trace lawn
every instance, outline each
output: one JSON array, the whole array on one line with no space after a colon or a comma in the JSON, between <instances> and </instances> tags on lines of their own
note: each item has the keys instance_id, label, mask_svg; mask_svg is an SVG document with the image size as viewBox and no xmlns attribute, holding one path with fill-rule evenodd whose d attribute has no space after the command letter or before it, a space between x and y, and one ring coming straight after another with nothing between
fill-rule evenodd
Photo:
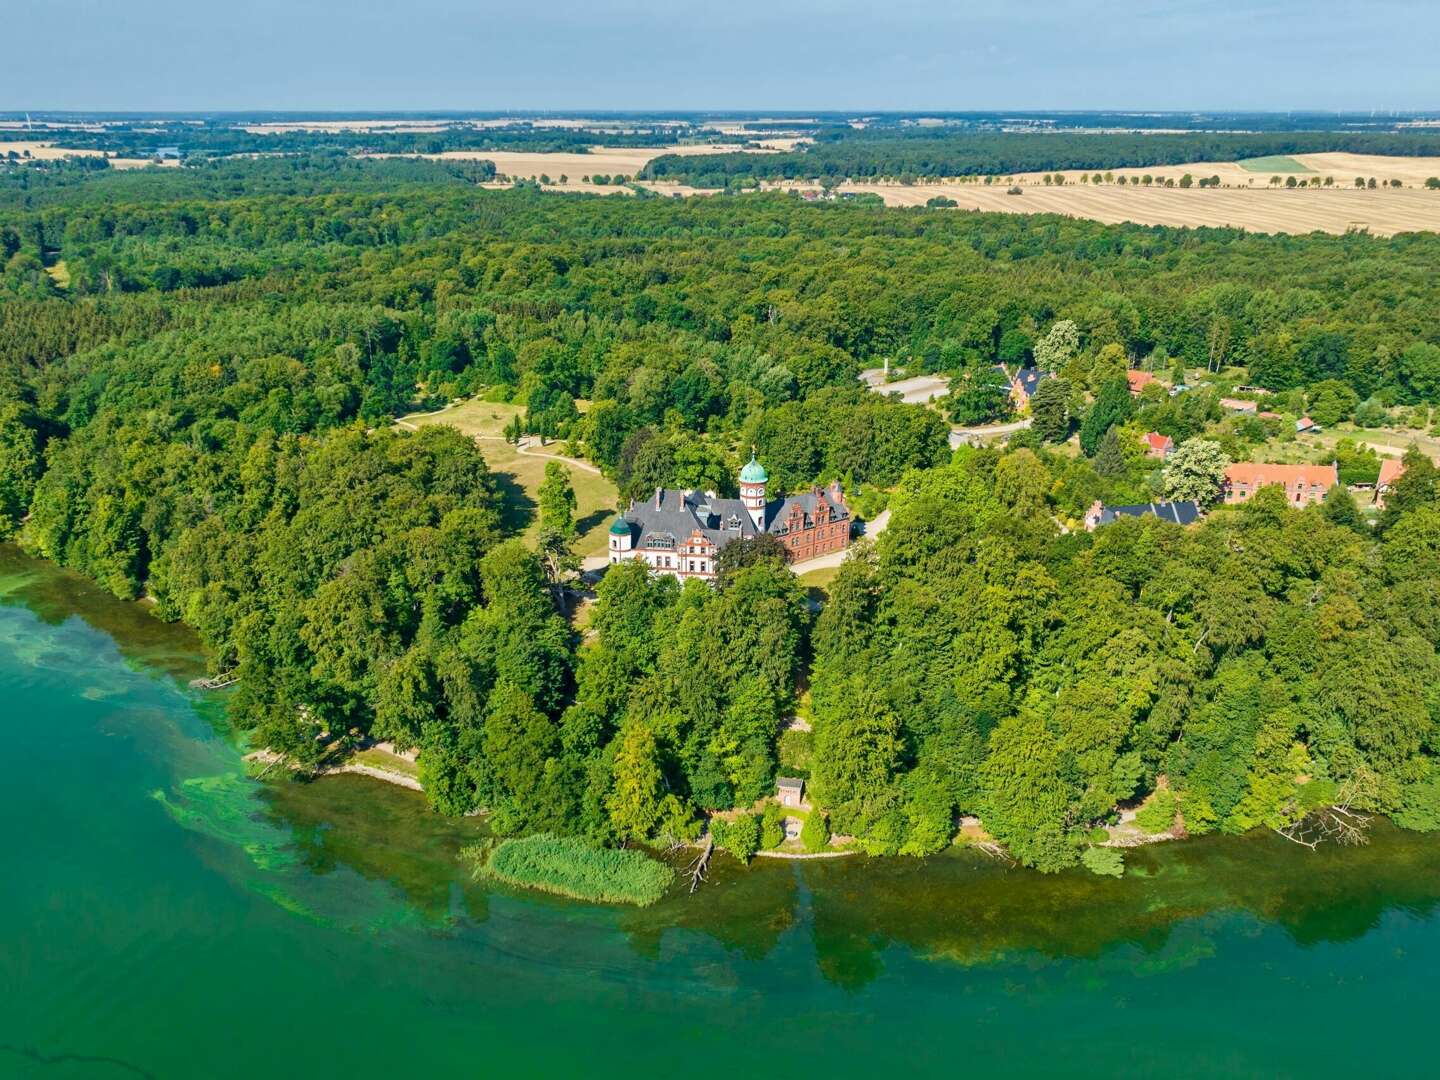
<instances>
[{"instance_id":1,"label":"lawn","mask_svg":"<svg viewBox=\"0 0 1440 1080\"><path fill-rule=\"evenodd\" d=\"M1307 174L1314 171L1293 158L1285 155L1270 155L1239 161L1240 167L1249 172L1277 174Z\"/></svg>"},{"instance_id":2,"label":"lawn","mask_svg":"<svg viewBox=\"0 0 1440 1080\"><path fill-rule=\"evenodd\" d=\"M356 753L352 758L353 762L366 765L383 770L412 777L418 776L418 769L415 763L408 759L376 747L370 747Z\"/></svg>"},{"instance_id":3,"label":"lawn","mask_svg":"<svg viewBox=\"0 0 1440 1080\"><path fill-rule=\"evenodd\" d=\"M541 454L564 455L562 442L521 450L503 439L504 426L525 409L519 405L468 400L435 412L411 414L401 418L400 423L414 427L430 424L447 424L477 438L477 443L503 495L502 518L506 529L532 542L539 531L537 495L547 461ZM581 557L605 552L607 545L607 530L618 502L618 492L611 482L599 474L568 464L576 496L579 538L574 549Z\"/></svg>"},{"instance_id":4,"label":"lawn","mask_svg":"<svg viewBox=\"0 0 1440 1080\"><path fill-rule=\"evenodd\" d=\"M829 587L839 572L839 567L824 567L799 575L797 579L800 584L807 588L810 598L818 603L825 603L828 599L828 593Z\"/></svg>"}]
</instances>

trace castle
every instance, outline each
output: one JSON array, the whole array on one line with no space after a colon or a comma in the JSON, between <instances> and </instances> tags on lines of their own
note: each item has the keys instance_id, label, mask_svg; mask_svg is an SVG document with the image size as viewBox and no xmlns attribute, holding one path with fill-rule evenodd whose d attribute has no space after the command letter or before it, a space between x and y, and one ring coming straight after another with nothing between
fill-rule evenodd
<instances>
[{"instance_id":1,"label":"castle","mask_svg":"<svg viewBox=\"0 0 1440 1080\"><path fill-rule=\"evenodd\" d=\"M632 502L627 510L616 518L609 531L609 561L612 565L627 559L642 559L655 571L681 578L714 579L718 552L730 542L768 534L781 541L793 562L848 548L852 521L839 484L776 500L766 499L768 475L752 454L752 460L739 472L739 499L720 498L714 493L659 488L645 503Z\"/></svg>"}]
</instances>

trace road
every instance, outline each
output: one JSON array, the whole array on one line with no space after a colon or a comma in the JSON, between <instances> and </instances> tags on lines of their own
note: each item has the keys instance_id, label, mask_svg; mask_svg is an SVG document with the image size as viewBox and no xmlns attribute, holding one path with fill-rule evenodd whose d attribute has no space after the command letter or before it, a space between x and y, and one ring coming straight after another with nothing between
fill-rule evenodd
<instances>
[{"instance_id":1,"label":"road","mask_svg":"<svg viewBox=\"0 0 1440 1080\"><path fill-rule=\"evenodd\" d=\"M984 441L1008 435L1030 427L1032 423L1031 417L1004 424L952 428L949 437L949 444L952 450L957 449L973 440Z\"/></svg>"},{"instance_id":2,"label":"road","mask_svg":"<svg viewBox=\"0 0 1440 1080\"><path fill-rule=\"evenodd\" d=\"M791 569L797 576L821 569L838 568L844 561L848 551L841 550L801 562L791 563ZM887 509L876 516L874 520L864 524L864 537L875 538L887 528L891 512Z\"/></svg>"}]
</instances>

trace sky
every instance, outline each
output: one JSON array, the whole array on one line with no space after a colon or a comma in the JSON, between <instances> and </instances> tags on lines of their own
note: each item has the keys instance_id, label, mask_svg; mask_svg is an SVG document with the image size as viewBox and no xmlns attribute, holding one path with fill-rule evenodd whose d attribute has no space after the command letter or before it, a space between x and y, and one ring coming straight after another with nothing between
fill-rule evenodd
<instances>
[{"instance_id":1,"label":"sky","mask_svg":"<svg viewBox=\"0 0 1440 1080\"><path fill-rule=\"evenodd\" d=\"M961 0L711 0L102 0L0 0L0 109L117 110L707 110L1256 109L1437 110L1440 106L1440 6L1435 0L1047 0L1008 3Z\"/></svg>"}]
</instances>

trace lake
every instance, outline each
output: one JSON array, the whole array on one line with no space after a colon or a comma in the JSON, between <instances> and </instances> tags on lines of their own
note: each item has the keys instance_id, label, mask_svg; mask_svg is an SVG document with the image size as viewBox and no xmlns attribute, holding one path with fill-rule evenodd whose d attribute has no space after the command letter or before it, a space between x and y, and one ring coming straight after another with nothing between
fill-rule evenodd
<instances>
[{"instance_id":1,"label":"lake","mask_svg":"<svg viewBox=\"0 0 1440 1080\"><path fill-rule=\"evenodd\" d=\"M262 784L247 778L219 696L186 689L201 667L195 639L74 576L0 546L0 730L8 758L0 799L11 847L0 882L0 1077L464 1076L741 1077L765 1072L829 1078L902 1071L910 1075L1402 1076L1429 1073L1433 973L1440 965L1440 837L1404 833L1379 821L1368 847L1308 851L1277 837L1205 838L1131 851L1124 880L1101 879L1081 871L1047 877L962 851L928 859L718 862L709 884L642 911L588 906L469 881L456 852L484 826L430 815L419 795L360 777Z\"/></svg>"}]
</instances>

